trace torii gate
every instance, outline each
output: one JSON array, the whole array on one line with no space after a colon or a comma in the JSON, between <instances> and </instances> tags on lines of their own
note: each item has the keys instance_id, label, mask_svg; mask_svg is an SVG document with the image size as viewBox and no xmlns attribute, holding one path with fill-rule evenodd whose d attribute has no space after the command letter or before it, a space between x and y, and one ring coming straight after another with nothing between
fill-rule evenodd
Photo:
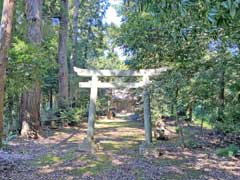
<instances>
[{"instance_id":1,"label":"torii gate","mask_svg":"<svg viewBox=\"0 0 240 180\"><path fill-rule=\"evenodd\" d=\"M90 77L93 79L88 82L80 82L79 85L80 88L91 88L90 95L90 100L89 109L88 122L87 137L83 143L84 146L80 149L88 151L93 148L94 144L94 126L95 122L96 104L98 88L112 88L110 89L119 88L143 88L144 106L144 119L145 141L146 144L151 144L152 140L152 127L151 123L150 104L150 98L149 93L147 87L150 83L150 77L159 75L163 72L167 70L167 68L151 69L143 69L138 71L128 70L95 70L81 69L74 66L74 70L78 76L85 77ZM98 80L98 77L142 77L142 81L133 83L118 83L102 82Z\"/></svg>"}]
</instances>

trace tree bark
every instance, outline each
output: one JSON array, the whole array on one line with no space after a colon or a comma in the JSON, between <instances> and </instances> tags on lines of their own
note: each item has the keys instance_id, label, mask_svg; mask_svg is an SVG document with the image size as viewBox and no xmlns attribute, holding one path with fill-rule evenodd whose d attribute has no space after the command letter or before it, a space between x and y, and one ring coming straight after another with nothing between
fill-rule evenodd
<instances>
[{"instance_id":1,"label":"tree bark","mask_svg":"<svg viewBox=\"0 0 240 180\"><path fill-rule=\"evenodd\" d=\"M72 30L72 49L70 61L70 72L73 73L73 66L75 66L76 62L76 49L77 41L78 25L78 21L79 11L80 1L78 0L74 0L74 8L73 13Z\"/></svg>"},{"instance_id":2,"label":"tree bark","mask_svg":"<svg viewBox=\"0 0 240 180\"><path fill-rule=\"evenodd\" d=\"M189 118L189 122L192 122L193 110L193 102L194 101L190 100L188 109L189 113L188 112Z\"/></svg>"},{"instance_id":3,"label":"tree bark","mask_svg":"<svg viewBox=\"0 0 240 180\"><path fill-rule=\"evenodd\" d=\"M175 117L174 116L174 104L175 103L171 102L170 109L171 116Z\"/></svg>"},{"instance_id":4,"label":"tree bark","mask_svg":"<svg viewBox=\"0 0 240 180\"><path fill-rule=\"evenodd\" d=\"M224 114L225 98L225 71L223 66L223 69L221 69L219 80L220 91L219 94L219 100L218 115L218 121L223 121L224 119Z\"/></svg>"},{"instance_id":5,"label":"tree bark","mask_svg":"<svg viewBox=\"0 0 240 180\"><path fill-rule=\"evenodd\" d=\"M13 125L13 118L14 120L13 116L13 112L12 114L13 108L14 100L12 96L10 97L9 95L8 100L8 106L7 107L9 115L8 128L7 132L9 133L13 131L14 130Z\"/></svg>"},{"instance_id":6,"label":"tree bark","mask_svg":"<svg viewBox=\"0 0 240 180\"><path fill-rule=\"evenodd\" d=\"M76 96L74 92L74 88L76 88L73 83L74 83L72 78L74 73L73 67L76 65L77 57L77 53L76 55L77 49L77 47L78 23L79 12L80 0L74 0L73 3L73 11L72 28L72 46L70 60L70 66L69 70L71 74L71 78L69 88L70 89L69 93L71 102L71 106L75 103L74 101L75 97L73 96Z\"/></svg>"},{"instance_id":7,"label":"tree bark","mask_svg":"<svg viewBox=\"0 0 240 180\"><path fill-rule=\"evenodd\" d=\"M61 0L61 7L60 24L59 37L58 54L59 74L59 107L61 108L65 108L67 104L68 94L68 76L67 57L67 42L68 22L68 0Z\"/></svg>"},{"instance_id":8,"label":"tree bark","mask_svg":"<svg viewBox=\"0 0 240 180\"><path fill-rule=\"evenodd\" d=\"M21 100L20 121L22 124L21 132L21 136L31 138L38 138L38 134L40 130L41 126L40 119L40 103L41 95L40 88L40 84L37 79L30 89L22 94ZM30 43L36 44L40 44L42 40L41 22L41 18L42 0L26 0L26 10L27 32L27 36Z\"/></svg>"},{"instance_id":9,"label":"tree bark","mask_svg":"<svg viewBox=\"0 0 240 180\"><path fill-rule=\"evenodd\" d=\"M53 89L51 88L49 92L49 107L52 111L53 107Z\"/></svg>"},{"instance_id":10,"label":"tree bark","mask_svg":"<svg viewBox=\"0 0 240 180\"><path fill-rule=\"evenodd\" d=\"M40 84L36 83L35 83L33 87L29 90L26 92L22 94L21 101L20 120L22 124L21 132L21 136L29 138L33 138L37 140L41 125L40 120Z\"/></svg>"},{"instance_id":11,"label":"tree bark","mask_svg":"<svg viewBox=\"0 0 240 180\"><path fill-rule=\"evenodd\" d=\"M4 90L5 78L6 66L8 58L8 51L10 44L12 28L13 16L13 14L15 2L14 0L4 0L3 5L2 15L1 19L0 34L0 147L2 146L3 128L3 116L4 96Z\"/></svg>"}]
</instances>

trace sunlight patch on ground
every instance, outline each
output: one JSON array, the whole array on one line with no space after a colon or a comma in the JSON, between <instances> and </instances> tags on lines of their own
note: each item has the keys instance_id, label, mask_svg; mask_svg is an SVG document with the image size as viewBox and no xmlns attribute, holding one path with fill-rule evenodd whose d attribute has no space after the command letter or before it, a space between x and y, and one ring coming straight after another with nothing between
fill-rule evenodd
<instances>
[{"instance_id":1,"label":"sunlight patch on ground","mask_svg":"<svg viewBox=\"0 0 240 180\"><path fill-rule=\"evenodd\" d=\"M33 162L33 165L38 166L50 166L54 164L56 164L62 162L62 158L54 155L54 154L49 153L49 154L46 155L38 158Z\"/></svg>"},{"instance_id":2,"label":"sunlight patch on ground","mask_svg":"<svg viewBox=\"0 0 240 180\"><path fill-rule=\"evenodd\" d=\"M137 144L133 142L135 141L120 141L122 142L116 141L109 141L105 140L107 141L101 141L101 146L102 146L104 150L108 150L115 151L125 148L129 148L128 149L132 148Z\"/></svg>"},{"instance_id":3,"label":"sunlight patch on ground","mask_svg":"<svg viewBox=\"0 0 240 180\"><path fill-rule=\"evenodd\" d=\"M75 169L71 169L68 173L75 176L80 176L91 175L93 176L107 169L113 168L111 159L106 155L102 153L98 153L95 155L83 156L78 159L86 162L84 166Z\"/></svg>"},{"instance_id":4,"label":"sunlight patch on ground","mask_svg":"<svg viewBox=\"0 0 240 180\"><path fill-rule=\"evenodd\" d=\"M82 139L78 139L80 138L75 136L70 138L69 137L68 142L77 142L81 140Z\"/></svg>"},{"instance_id":5,"label":"sunlight patch on ground","mask_svg":"<svg viewBox=\"0 0 240 180\"><path fill-rule=\"evenodd\" d=\"M203 128L209 129L213 129L213 127L209 122L205 121L203 121ZM196 119L192 122L195 124L199 126L201 126L201 122L202 123L200 119Z\"/></svg>"}]
</instances>

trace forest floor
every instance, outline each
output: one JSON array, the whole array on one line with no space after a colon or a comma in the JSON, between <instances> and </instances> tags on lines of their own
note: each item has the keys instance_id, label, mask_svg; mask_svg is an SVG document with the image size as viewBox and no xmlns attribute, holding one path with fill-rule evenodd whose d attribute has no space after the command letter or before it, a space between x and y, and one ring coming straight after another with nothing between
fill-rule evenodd
<instances>
[{"instance_id":1,"label":"forest floor","mask_svg":"<svg viewBox=\"0 0 240 180\"><path fill-rule=\"evenodd\" d=\"M78 151L78 146L82 141L86 133L86 125L79 128L75 127L67 127L55 130L48 129L44 132L46 137L38 140L25 140L19 137L11 141L4 151L0 149L0 180L77 180L81 179L112 180L210 180L235 180L240 179L240 158L224 158L216 156L214 152L220 140L211 130L204 129L202 136L199 127L193 125L185 128L186 134L185 140L190 144L192 148L182 148L179 144L179 139L174 135L167 141L154 142L154 146L161 151L160 157L150 156L142 156L138 154L139 146L144 137L143 125L142 122L129 120L125 117L120 117L111 120L105 119L96 120L96 139L100 142L103 149L95 154L90 154ZM174 121L168 121L168 128L174 130Z\"/></svg>"}]
</instances>

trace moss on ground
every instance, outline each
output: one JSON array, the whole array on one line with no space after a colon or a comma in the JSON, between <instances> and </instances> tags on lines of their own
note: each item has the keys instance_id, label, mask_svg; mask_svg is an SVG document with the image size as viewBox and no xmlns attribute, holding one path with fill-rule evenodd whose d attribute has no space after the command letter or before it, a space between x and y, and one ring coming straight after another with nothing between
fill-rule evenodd
<instances>
[{"instance_id":1,"label":"moss on ground","mask_svg":"<svg viewBox=\"0 0 240 180\"><path fill-rule=\"evenodd\" d=\"M134 172L134 174L136 178L136 180L144 180L143 176L144 174L144 170L140 169L135 169Z\"/></svg>"},{"instance_id":2,"label":"moss on ground","mask_svg":"<svg viewBox=\"0 0 240 180\"><path fill-rule=\"evenodd\" d=\"M78 142L79 141L79 137L70 137L72 138L68 139L68 142Z\"/></svg>"},{"instance_id":3,"label":"moss on ground","mask_svg":"<svg viewBox=\"0 0 240 180\"><path fill-rule=\"evenodd\" d=\"M209 129L213 129L213 126L209 123L211 122L205 121L203 121L203 128ZM202 120L200 119L194 119L193 123L199 126L201 126L202 122Z\"/></svg>"},{"instance_id":4,"label":"moss on ground","mask_svg":"<svg viewBox=\"0 0 240 180\"><path fill-rule=\"evenodd\" d=\"M174 172L170 172L166 174L164 174L159 177L160 179L161 180L196 180L201 179L202 172L201 170L189 169L184 169L184 172L182 173L178 172L180 173Z\"/></svg>"},{"instance_id":5,"label":"moss on ground","mask_svg":"<svg viewBox=\"0 0 240 180\"><path fill-rule=\"evenodd\" d=\"M61 157L57 156L53 155L55 154L50 153L49 154L42 156L38 158L34 161L33 160L33 165L38 166L48 166L59 163L63 161Z\"/></svg>"},{"instance_id":6,"label":"moss on ground","mask_svg":"<svg viewBox=\"0 0 240 180\"><path fill-rule=\"evenodd\" d=\"M103 127L107 128L106 127L112 128L127 127L136 127L136 128L140 127L139 122L135 122L123 121L105 120L99 120L96 122L96 126L99 128L105 128Z\"/></svg>"},{"instance_id":7,"label":"moss on ground","mask_svg":"<svg viewBox=\"0 0 240 180\"><path fill-rule=\"evenodd\" d=\"M49 166L67 161L74 159L75 155L75 150L73 149L69 151L68 151L60 156L57 156L52 153L49 153L45 155L39 157L32 162L33 165L38 167L45 166Z\"/></svg>"},{"instance_id":8,"label":"moss on ground","mask_svg":"<svg viewBox=\"0 0 240 180\"><path fill-rule=\"evenodd\" d=\"M104 150L109 151L118 151L122 149L129 149L129 150L135 147L137 143L137 141L101 141L101 146L102 146Z\"/></svg>"},{"instance_id":9,"label":"moss on ground","mask_svg":"<svg viewBox=\"0 0 240 180\"><path fill-rule=\"evenodd\" d=\"M97 153L96 155L84 156L80 157L80 160L83 161L87 161L85 165L82 167L78 168L68 171L69 174L76 176L81 176L87 174L93 176L94 176L103 171L108 169L113 168L112 161L108 156L102 153Z\"/></svg>"}]
</instances>

